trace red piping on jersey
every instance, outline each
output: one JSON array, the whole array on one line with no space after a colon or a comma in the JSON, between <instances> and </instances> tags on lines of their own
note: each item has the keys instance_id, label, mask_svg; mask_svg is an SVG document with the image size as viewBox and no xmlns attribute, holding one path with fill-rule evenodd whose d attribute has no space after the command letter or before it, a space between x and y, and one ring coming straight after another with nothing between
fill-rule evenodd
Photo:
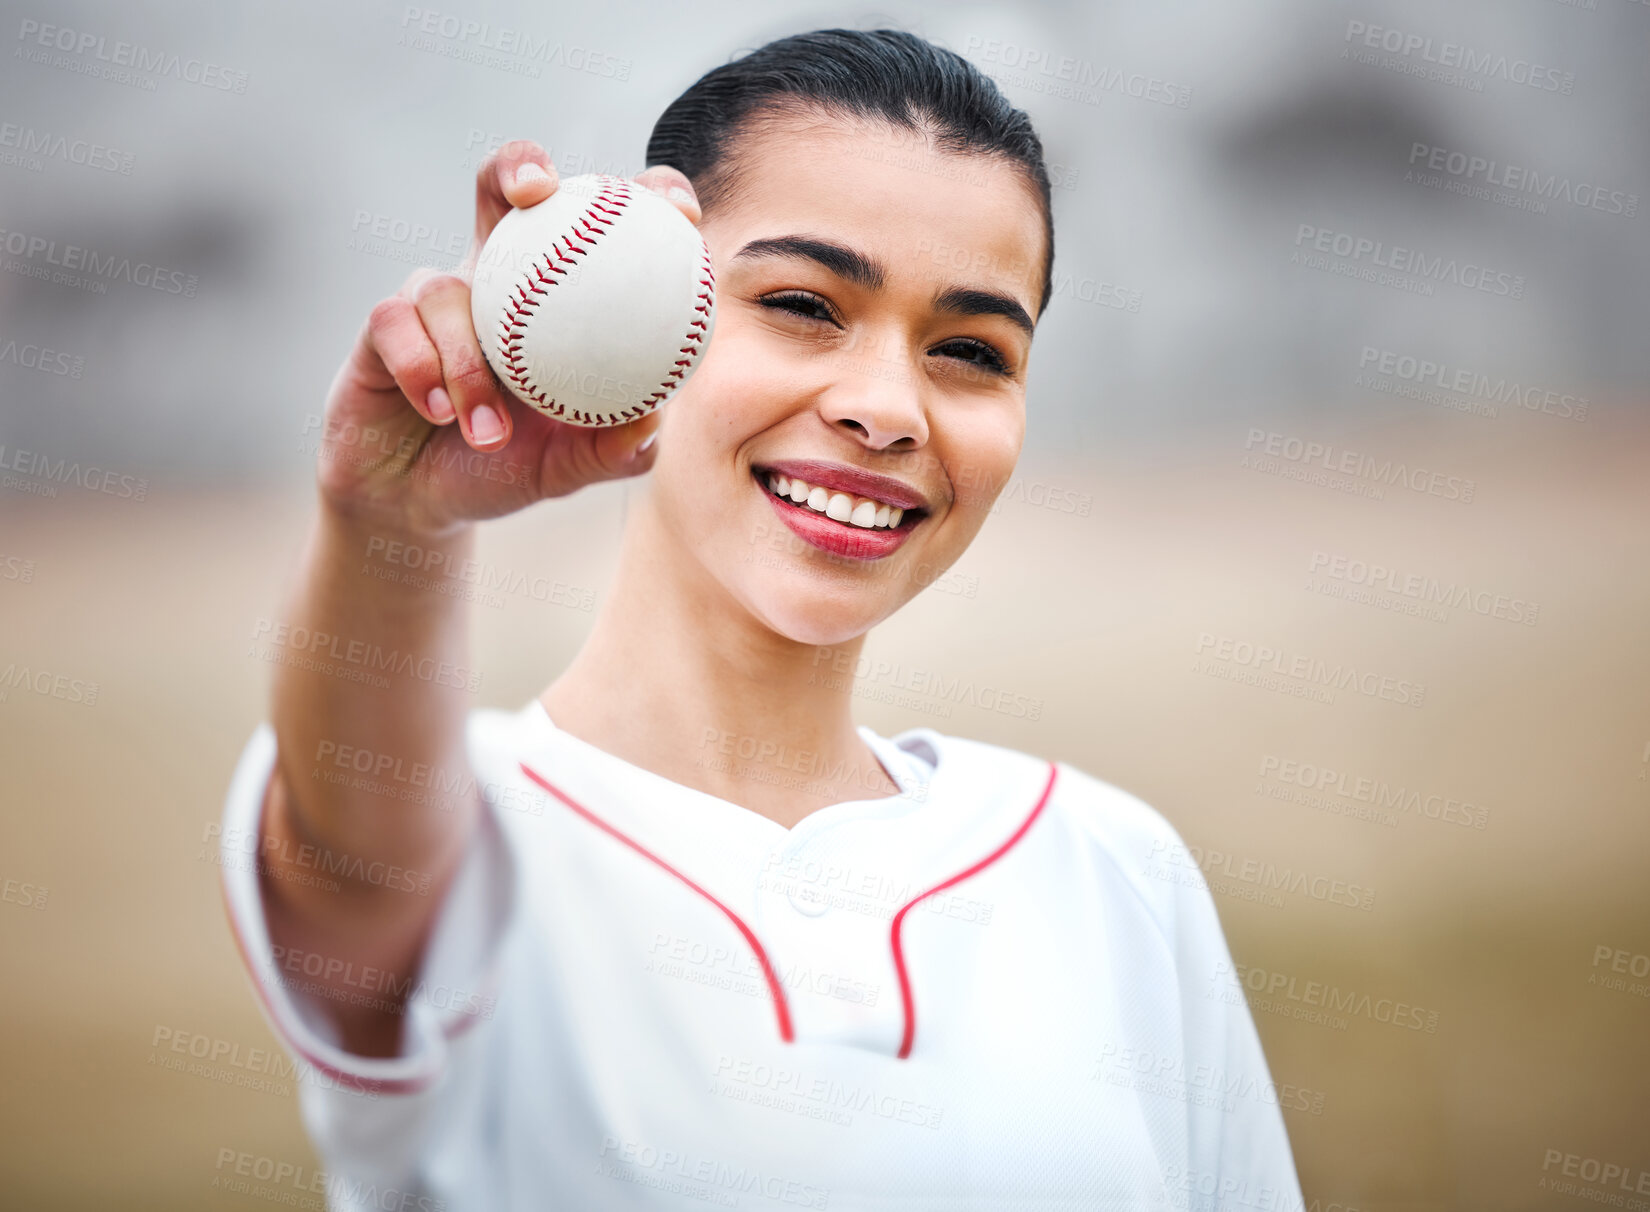
<instances>
[{"instance_id":1,"label":"red piping on jersey","mask_svg":"<svg viewBox=\"0 0 1650 1212\"><path fill-rule=\"evenodd\" d=\"M354 1093L379 1094L406 1094L420 1092L429 1085L431 1078L427 1076L394 1079L366 1078L337 1068L301 1045L288 1031L275 1007L240 929L224 879L220 877L220 887L227 916L230 922L232 939L253 982L256 993L283 1042L316 1070L333 1081L338 1087ZM443 1028L443 1034L451 1038L459 1032Z\"/></svg>"},{"instance_id":2,"label":"red piping on jersey","mask_svg":"<svg viewBox=\"0 0 1650 1212\"><path fill-rule=\"evenodd\" d=\"M914 1003L901 943L901 930L905 914L923 900L976 874L1000 858L1025 835L1046 805L1055 783L1057 771L1056 764L1050 761L1048 777L1040 796L1030 813L1013 834L994 851L970 867L927 890L909 902L894 915L891 930L891 943L894 962L899 982L904 1016L904 1031L897 1055L899 1059L907 1058L911 1050L915 1029Z\"/></svg>"},{"instance_id":3,"label":"red piping on jersey","mask_svg":"<svg viewBox=\"0 0 1650 1212\"><path fill-rule=\"evenodd\" d=\"M794 1033L782 986L764 948L754 933L740 917L709 892L673 866L568 796L522 762L521 768L527 777L554 796L582 817L636 852L671 874L716 906L737 928L757 957L774 1002L781 1039L787 1043L794 1042Z\"/></svg>"}]
</instances>

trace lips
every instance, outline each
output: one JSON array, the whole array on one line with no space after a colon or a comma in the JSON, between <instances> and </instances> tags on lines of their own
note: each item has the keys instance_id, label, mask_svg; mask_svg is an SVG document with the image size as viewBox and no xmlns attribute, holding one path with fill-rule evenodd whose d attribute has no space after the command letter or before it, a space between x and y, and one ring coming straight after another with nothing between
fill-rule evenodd
<instances>
[{"instance_id":1,"label":"lips","mask_svg":"<svg viewBox=\"0 0 1650 1212\"><path fill-rule=\"evenodd\" d=\"M821 550L853 559L876 560L891 554L904 544L927 514L923 495L892 478L833 464L808 461L789 461L752 468L753 478L780 520L804 541ZM803 499L793 499L793 485Z\"/></svg>"},{"instance_id":2,"label":"lips","mask_svg":"<svg viewBox=\"0 0 1650 1212\"><path fill-rule=\"evenodd\" d=\"M895 478L844 465L815 460L783 460L754 467L757 473L779 473L831 491L867 498L909 511L930 510L930 501L917 490Z\"/></svg>"},{"instance_id":3,"label":"lips","mask_svg":"<svg viewBox=\"0 0 1650 1212\"><path fill-rule=\"evenodd\" d=\"M854 527L813 511L806 506L784 500L763 489L764 495L780 520L796 535L816 548L835 555L862 560L877 560L892 554L908 540L918 522L915 515L907 515L898 529L867 529Z\"/></svg>"}]
</instances>

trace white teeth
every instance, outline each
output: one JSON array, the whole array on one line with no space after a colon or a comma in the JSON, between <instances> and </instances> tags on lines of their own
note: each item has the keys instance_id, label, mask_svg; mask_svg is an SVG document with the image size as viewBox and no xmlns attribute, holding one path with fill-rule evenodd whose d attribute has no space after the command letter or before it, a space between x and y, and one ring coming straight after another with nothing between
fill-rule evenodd
<instances>
[{"instance_id":1,"label":"white teeth","mask_svg":"<svg viewBox=\"0 0 1650 1212\"><path fill-rule=\"evenodd\" d=\"M811 485L800 479L779 473L770 473L765 477L768 490L778 496L806 506L835 520L861 528L892 528L898 526L905 510L868 498Z\"/></svg>"}]
</instances>

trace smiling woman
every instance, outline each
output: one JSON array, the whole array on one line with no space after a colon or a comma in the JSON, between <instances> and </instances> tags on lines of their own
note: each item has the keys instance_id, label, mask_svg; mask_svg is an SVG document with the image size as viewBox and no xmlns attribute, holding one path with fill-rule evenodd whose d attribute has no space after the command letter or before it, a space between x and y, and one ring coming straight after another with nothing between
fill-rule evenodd
<instances>
[{"instance_id":1,"label":"smiling woman","mask_svg":"<svg viewBox=\"0 0 1650 1212\"><path fill-rule=\"evenodd\" d=\"M914 151L894 167L864 154L865 147L886 145L894 128L886 116L799 110L793 101L760 120L746 119L731 180L722 172L700 226L718 267L719 330L699 369L664 418L646 514L626 534L638 568L691 560L739 609L715 612L727 627L737 618L800 642L790 679L805 685L813 645L852 644L923 588L912 568L949 568L976 534L1021 450L1033 311L1040 306L1045 225L1039 196L1019 162L994 154L947 151L943 111L909 133ZM844 695L775 693L782 684L771 669L759 678L801 740L828 753L868 758L853 739ZM957 185L935 170L960 155L981 161L981 184ZM979 267L960 273L924 251L935 246L979 250ZM750 560L778 523L801 540ZM898 527L874 526L883 505L903 510ZM771 810L793 816L804 807L791 797ZM691 679L714 677L736 694L723 675L695 668ZM582 705L563 699L563 714L585 716ZM546 704L556 716L561 686ZM956 486L993 485L989 494ZM581 684L576 661L568 684Z\"/></svg>"},{"instance_id":2,"label":"smiling woman","mask_svg":"<svg viewBox=\"0 0 1650 1212\"><path fill-rule=\"evenodd\" d=\"M388 689L308 652L278 651L272 718L248 744L226 802L224 838L258 838L259 868L223 864L229 912L272 1025L318 1080L302 1085L305 1120L336 1184L333 1206L449 1208L767 1206L939 1209L1184 1207L1218 1193L1301 1207L1279 1103L1210 898L1171 825L1138 798L1069 766L920 727L888 739L852 722L853 677L867 634L959 558L981 527L1021 451L1031 334L1049 296L1053 235L1043 151L1028 120L964 59L907 33L830 30L776 41L701 78L658 121L641 178L700 226L718 275L718 323L696 372L657 414L615 429L575 429L517 405L492 378L475 340L466 277L423 271L375 309L331 391L318 518L283 634L328 635L390 653ZM645 473L611 589L584 647L538 698L516 712L469 707L463 604L362 572L362 557L393 539L462 563L479 522L602 479ZM519 141L484 163L478 178L476 246L510 208L542 202L558 185L542 147Z\"/></svg>"}]
</instances>

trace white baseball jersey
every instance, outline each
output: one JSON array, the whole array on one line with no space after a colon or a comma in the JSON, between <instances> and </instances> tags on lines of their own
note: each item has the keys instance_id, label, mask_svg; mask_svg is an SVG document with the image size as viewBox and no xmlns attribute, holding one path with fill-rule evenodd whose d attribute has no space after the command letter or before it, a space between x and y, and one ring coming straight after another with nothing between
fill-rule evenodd
<instances>
[{"instance_id":1,"label":"white baseball jersey","mask_svg":"<svg viewBox=\"0 0 1650 1212\"><path fill-rule=\"evenodd\" d=\"M1065 765L918 727L891 739L858 729L901 793L825 806L791 827L637 767L559 730L536 700L520 711L473 710L466 743L486 810L415 978L355 969L327 957L271 948L252 851L276 742L267 723L257 730L239 762L225 806L223 872L229 914L272 1026L302 1065L301 1111L327 1172L313 1180L335 1209L503 1212L508 1209L814 1208L952 1212L962 1209L1301 1209L1302 1203L1281 1111L1291 1096L1272 1081L1208 891L1195 870L1159 861L1181 843L1172 826L1140 799ZM369 1060L338 1048L313 979L327 966L363 998L407 998L402 1055ZM421 768L371 773L413 801L436 791ZM760 770L795 779L813 755L764 754ZM412 872L381 876L415 890Z\"/></svg>"}]
</instances>

